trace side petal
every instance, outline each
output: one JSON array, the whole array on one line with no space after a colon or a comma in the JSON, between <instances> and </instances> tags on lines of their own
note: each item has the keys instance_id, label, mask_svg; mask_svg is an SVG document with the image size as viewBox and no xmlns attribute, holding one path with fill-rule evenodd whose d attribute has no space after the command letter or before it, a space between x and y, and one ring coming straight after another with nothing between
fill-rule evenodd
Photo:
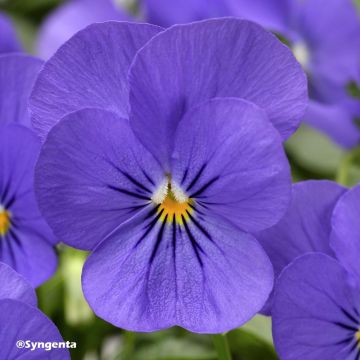
<instances>
[{"instance_id":1,"label":"side petal","mask_svg":"<svg viewBox=\"0 0 360 360\"><path fill-rule=\"evenodd\" d=\"M126 120L119 118L116 114L98 109L85 109L71 114L60 121L51 131L42 148L36 168L36 190L40 209L56 235L66 243L77 248L88 250L93 248L107 235L151 201L151 196L164 180L165 174L159 165L134 136Z\"/></svg>"},{"instance_id":2,"label":"side petal","mask_svg":"<svg viewBox=\"0 0 360 360\"><path fill-rule=\"evenodd\" d=\"M16 122L31 128L30 120L30 116L27 108L29 96L37 76L43 64L42 60L23 54L0 55L0 124Z\"/></svg>"},{"instance_id":3,"label":"side petal","mask_svg":"<svg viewBox=\"0 0 360 360\"><path fill-rule=\"evenodd\" d=\"M334 182L326 181L307 181L300 183L294 184L292 191L292 198L290 206L285 215L276 225L255 235L267 253L274 267L275 279L277 278L282 270L286 266L296 258L309 252L321 252L330 256L334 256L333 252L330 247L331 219L332 213L335 206L340 197L347 191L342 187ZM272 298L269 298L266 309L262 310L267 313L271 311L271 304Z\"/></svg>"},{"instance_id":4,"label":"side petal","mask_svg":"<svg viewBox=\"0 0 360 360\"><path fill-rule=\"evenodd\" d=\"M37 43L37 53L43 58L47 59L54 54L59 47L68 40L76 33L92 23L109 21L110 20L119 21L130 20L130 16L126 15L123 11L116 7L112 1L108 0L73 0L61 5L46 17L44 22L40 28Z\"/></svg>"},{"instance_id":5,"label":"side petal","mask_svg":"<svg viewBox=\"0 0 360 360\"><path fill-rule=\"evenodd\" d=\"M44 140L49 130L65 115L85 107L96 107L114 111L123 117L127 118L128 106L128 86L127 77L128 69L136 52L141 47L152 37L163 29L152 25L115 22L105 22L107 23L94 24L79 32L63 45L50 60L46 63L37 80L30 101L30 109L32 113L32 123L39 136Z\"/></svg>"},{"instance_id":6,"label":"side petal","mask_svg":"<svg viewBox=\"0 0 360 360\"><path fill-rule=\"evenodd\" d=\"M265 110L269 118L284 139L288 138L297 128L304 113L307 101L306 77L290 50L270 33L254 23L237 19L215 19L184 25L176 25L151 39L137 54L129 71L131 113L130 118L132 127L145 146L162 162L168 161L172 150L175 130L180 120L186 111L204 101L216 97L237 97L249 100Z\"/></svg>"},{"instance_id":7,"label":"side petal","mask_svg":"<svg viewBox=\"0 0 360 360\"><path fill-rule=\"evenodd\" d=\"M247 232L258 231L273 225L283 216L289 204L291 183L288 162L284 152L281 139L278 133L268 120L265 112L253 104L243 100L231 98L219 98L208 101L189 111L180 123L176 134L174 151L172 157L171 170L173 181L180 188L201 207L213 211Z\"/></svg>"},{"instance_id":8,"label":"side petal","mask_svg":"<svg viewBox=\"0 0 360 360\"><path fill-rule=\"evenodd\" d=\"M35 199L34 188L34 168L40 149L40 141L30 130L20 125L13 124L0 127L0 166L1 170L0 177L0 206L9 213L10 225L8 231L0 239L0 261L5 262L21 274L35 287L47 280L56 270L57 262L53 246L57 241L42 217Z\"/></svg>"},{"instance_id":9,"label":"side petal","mask_svg":"<svg viewBox=\"0 0 360 360\"><path fill-rule=\"evenodd\" d=\"M309 360L330 359L338 360L343 359L355 359L359 354L356 335L359 322L359 291L351 288L347 285L347 274L337 261L323 254L308 254L297 259L286 268L281 275L276 286L272 316L273 322L273 335L276 349L281 359L286 360L296 360L305 359Z\"/></svg>"},{"instance_id":10,"label":"side petal","mask_svg":"<svg viewBox=\"0 0 360 360\"><path fill-rule=\"evenodd\" d=\"M37 299L36 294L34 290L30 284L22 276L7 265L3 263L0 263L0 281L1 285L0 290L0 301L4 299L11 299L18 300L22 302L33 306L37 306Z\"/></svg>"},{"instance_id":11,"label":"side petal","mask_svg":"<svg viewBox=\"0 0 360 360\"><path fill-rule=\"evenodd\" d=\"M5 13L1 12L0 13L0 31L1 35L0 40L0 54L3 53L18 52L22 50L22 48L19 42L16 34L15 29L11 21L6 15Z\"/></svg>"},{"instance_id":12,"label":"side petal","mask_svg":"<svg viewBox=\"0 0 360 360\"><path fill-rule=\"evenodd\" d=\"M360 245L359 241L360 235L360 225L359 221L360 213L360 185L358 185L347 192L338 202L333 212L332 223L331 246L340 262L352 275L354 275L360 285L360 267L359 263L360 249Z\"/></svg>"},{"instance_id":13,"label":"side petal","mask_svg":"<svg viewBox=\"0 0 360 360\"><path fill-rule=\"evenodd\" d=\"M197 333L219 333L238 327L250 319L261 307L272 289L272 267L263 250L252 236L242 232L220 219L209 215L203 216L195 213L180 224L174 219L166 218L162 221L151 206L144 212L123 225L96 248L85 263L82 280L85 297L97 315L119 327L134 331L154 331L177 325Z\"/></svg>"},{"instance_id":14,"label":"side petal","mask_svg":"<svg viewBox=\"0 0 360 360\"><path fill-rule=\"evenodd\" d=\"M35 360L44 358L51 360L70 360L69 350L65 348L59 348L48 351L44 348L38 348L31 350L31 346L30 342L53 343L54 342L58 343L64 341L54 323L36 308L28 305L19 301L6 299L0 301L0 341L2 345L1 352L4 359L12 359L25 358L31 360ZM17 340L25 341L29 341L30 347L24 348L17 347Z\"/></svg>"}]
</instances>

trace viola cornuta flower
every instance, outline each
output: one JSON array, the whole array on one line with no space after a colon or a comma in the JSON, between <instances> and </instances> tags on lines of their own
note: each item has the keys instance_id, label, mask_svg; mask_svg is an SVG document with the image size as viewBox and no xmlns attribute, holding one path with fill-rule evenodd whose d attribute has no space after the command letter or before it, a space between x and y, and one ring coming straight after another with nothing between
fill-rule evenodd
<instances>
[{"instance_id":1,"label":"viola cornuta flower","mask_svg":"<svg viewBox=\"0 0 360 360\"><path fill-rule=\"evenodd\" d=\"M294 184L292 190L292 196L291 203L286 213L280 221L274 226L256 234L257 238L267 253L274 267L275 280L279 276L282 270L296 258L310 252L320 252L334 257L334 253L330 246L331 220L333 211L339 199L346 191L343 187L334 182L323 180L321 181L307 181ZM271 308L272 296L262 311L267 314L271 312Z\"/></svg>"},{"instance_id":2,"label":"viola cornuta flower","mask_svg":"<svg viewBox=\"0 0 360 360\"><path fill-rule=\"evenodd\" d=\"M332 231L330 245L334 252L336 259L320 253L303 255L288 266L281 274L277 283L272 310L273 320L273 334L276 347L281 359L339 359L357 360L360 356L360 287L359 276L360 272L358 259L360 250L358 239L360 235L358 219L360 212L360 187L358 186L343 195L336 205L332 217Z\"/></svg>"},{"instance_id":3,"label":"viola cornuta flower","mask_svg":"<svg viewBox=\"0 0 360 360\"><path fill-rule=\"evenodd\" d=\"M4 13L0 12L0 31L1 35L0 40L0 54L14 52L18 52L22 50L22 48L18 40L15 29L10 19Z\"/></svg>"},{"instance_id":4,"label":"viola cornuta flower","mask_svg":"<svg viewBox=\"0 0 360 360\"><path fill-rule=\"evenodd\" d=\"M272 288L272 267L262 248L249 232L259 231L276 223L288 207L290 192L289 168L281 142L296 129L306 104L306 81L301 69L287 48L274 37L255 24L233 19L224 19L173 27L163 32L160 28L148 25L120 23L108 23L93 25L73 37L45 65L34 88L31 101L34 125L45 141L36 168L36 187L40 208L57 236L72 246L93 251L83 270L83 289L88 302L99 316L116 325L131 330L152 331L176 325L198 332L222 332L241 325L261 309Z\"/></svg>"},{"instance_id":5,"label":"viola cornuta flower","mask_svg":"<svg viewBox=\"0 0 360 360\"><path fill-rule=\"evenodd\" d=\"M29 115L26 108L27 100L35 78L42 64L39 60L23 55L5 55L0 57L0 82L1 86L0 99L0 238L0 260L8 264L30 281L33 286L37 286L49 278L56 268L56 257L53 249L54 237L51 231L41 216L36 202L33 188L35 163L39 153L41 143L34 133L24 125L29 125Z\"/></svg>"},{"instance_id":6,"label":"viola cornuta flower","mask_svg":"<svg viewBox=\"0 0 360 360\"><path fill-rule=\"evenodd\" d=\"M53 342L64 342L56 326L40 311L36 308L37 304L36 293L28 282L19 274L4 263L0 263L0 281L2 285L0 289L0 337L2 358L11 359L23 358L34 359L44 358L57 360L64 359L70 359L69 351L65 348L62 348L51 351L47 351L43 348L32 350L23 343L24 349L17 345L17 341L42 342L40 343Z\"/></svg>"}]
</instances>

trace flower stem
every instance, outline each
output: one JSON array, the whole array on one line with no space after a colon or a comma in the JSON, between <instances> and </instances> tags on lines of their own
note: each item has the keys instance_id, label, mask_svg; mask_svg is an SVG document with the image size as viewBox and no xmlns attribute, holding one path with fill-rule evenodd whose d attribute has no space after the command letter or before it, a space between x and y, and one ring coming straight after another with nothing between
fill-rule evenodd
<instances>
[{"instance_id":1,"label":"flower stem","mask_svg":"<svg viewBox=\"0 0 360 360\"><path fill-rule=\"evenodd\" d=\"M226 334L216 334L211 336L218 356L218 360L231 360L232 358L229 347L227 339Z\"/></svg>"}]
</instances>

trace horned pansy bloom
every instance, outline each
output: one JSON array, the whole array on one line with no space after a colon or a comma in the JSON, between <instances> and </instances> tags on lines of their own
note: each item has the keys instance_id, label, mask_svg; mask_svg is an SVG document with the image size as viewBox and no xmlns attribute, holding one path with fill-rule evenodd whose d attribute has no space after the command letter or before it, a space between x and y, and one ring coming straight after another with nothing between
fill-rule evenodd
<instances>
[{"instance_id":1,"label":"horned pansy bloom","mask_svg":"<svg viewBox=\"0 0 360 360\"><path fill-rule=\"evenodd\" d=\"M297 248L306 248L309 250L298 257L283 269L276 283L273 300L272 312L273 322L273 331L275 346L280 357L285 360L306 359L312 360L319 359L342 359L357 360L360 356L360 316L359 301L360 297L358 256L359 252L359 227L358 223L360 192L360 186L346 192L336 185L329 185L322 195L317 194L316 198L321 200L322 205L311 206L307 214L303 213L298 221L293 221L294 229L300 228L295 225L301 225L304 241L300 241L301 236L296 235L297 240L286 246L285 254L296 251L301 255ZM281 228L272 229L272 240L276 242L276 234L282 236ZM274 251L271 259L277 259L274 264L279 264L281 255L276 256ZM313 214L319 220L312 221ZM313 239L313 244L309 244L309 239ZM288 225L292 222L289 216Z\"/></svg>"},{"instance_id":2,"label":"horned pansy bloom","mask_svg":"<svg viewBox=\"0 0 360 360\"><path fill-rule=\"evenodd\" d=\"M27 102L35 79L43 63L38 59L23 54L0 55L0 211L0 261L9 265L26 278L34 286L38 286L49 278L56 269L57 261L53 246L57 242L52 232L40 214L35 198L34 189L34 169L41 145L40 141L30 128L30 118L27 107Z\"/></svg>"},{"instance_id":3,"label":"horned pansy bloom","mask_svg":"<svg viewBox=\"0 0 360 360\"><path fill-rule=\"evenodd\" d=\"M286 211L290 196L290 174L282 143L297 127L306 106L306 80L301 68L289 50L272 35L253 23L234 19L218 19L165 29L149 25L112 22L92 25L74 36L46 63L35 85L31 100L33 124L44 141L36 171L36 186L40 208L55 233L69 245L92 251L83 270L83 289L89 304L99 316L116 325L130 330L151 331L178 325L195 332L211 333L222 332L241 325L261 309L271 290L273 281L272 267L264 251L250 232L259 231L276 223Z\"/></svg>"}]
</instances>

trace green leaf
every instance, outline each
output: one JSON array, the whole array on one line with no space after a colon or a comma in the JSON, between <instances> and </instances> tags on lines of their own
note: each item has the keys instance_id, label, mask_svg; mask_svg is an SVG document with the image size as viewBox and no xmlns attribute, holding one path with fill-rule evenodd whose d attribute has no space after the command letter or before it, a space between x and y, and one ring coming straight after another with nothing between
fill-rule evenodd
<instances>
[{"instance_id":1,"label":"green leaf","mask_svg":"<svg viewBox=\"0 0 360 360\"><path fill-rule=\"evenodd\" d=\"M303 124L294 135L289 140L286 144L286 149L290 158L299 167L310 173L312 178L321 178L334 179L338 169L346 154L345 150L344 150L334 143L325 135Z\"/></svg>"},{"instance_id":2,"label":"green leaf","mask_svg":"<svg viewBox=\"0 0 360 360\"><path fill-rule=\"evenodd\" d=\"M230 347L234 360L279 360L272 345L268 342L262 338L256 335L250 331L242 329L237 329L232 331L227 334Z\"/></svg>"}]
</instances>

